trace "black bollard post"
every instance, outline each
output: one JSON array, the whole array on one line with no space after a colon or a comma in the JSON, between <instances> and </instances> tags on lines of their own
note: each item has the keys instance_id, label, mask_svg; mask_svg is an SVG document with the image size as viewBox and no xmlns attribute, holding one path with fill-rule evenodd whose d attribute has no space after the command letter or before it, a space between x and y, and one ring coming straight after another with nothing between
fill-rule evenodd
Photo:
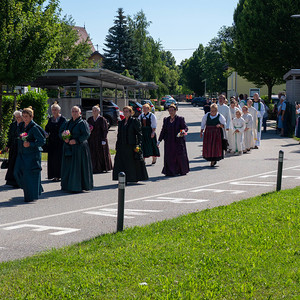
<instances>
[{"instance_id":1,"label":"black bollard post","mask_svg":"<svg viewBox=\"0 0 300 300\"><path fill-rule=\"evenodd\" d=\"M125 200L125 188L126 176L124 172L120 172L118 176L119 183L118 188L118 205L117 224L117 231L123 231L124 218Z\"/></svg>"},{"instance_id":2,"label":"black bollard post","mask_svg":"<svg viewBox=\"0 0 300 300\"><path fill-rule=\"evenodd\" d=\"M283 161L284 153L281 149L279 152L278 164L277 181L276 191L280 191L281 189L282 177Z\"/></svg>"}]
</instances>

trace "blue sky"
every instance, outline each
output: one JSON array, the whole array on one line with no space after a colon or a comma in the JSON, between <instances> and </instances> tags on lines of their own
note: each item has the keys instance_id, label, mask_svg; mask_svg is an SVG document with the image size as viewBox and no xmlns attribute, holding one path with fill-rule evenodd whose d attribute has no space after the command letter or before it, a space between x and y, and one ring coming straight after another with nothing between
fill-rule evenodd
<instances>
[{"instance_id":1,"label":"blue sky","mask_svg":"<svg viewBox=\"0 0 300 300\"><path fill-rule=\"evenodd\" d=\"M122 7L126 15L132 16L143 9L148 21L153 22L148 29L151 36L156 40L160 40L164 49L172 52L178 64L184 59L190 57L195 49L201 42L205 47L209 41L216 36L220 28L224 25L228 26L232 25L233 19L233 13L239 0L151 0L87 0L83 1L71 0L61 0L62 15L71 15L75 21L77 26L81 26L85 25L94 45L99 44L99 53L102 53L103 43L110 27L112 27L114 18L117 14L117 9ZM191 50L173 50L175 49L193 49Z\"/></svg>"}]
</instances>

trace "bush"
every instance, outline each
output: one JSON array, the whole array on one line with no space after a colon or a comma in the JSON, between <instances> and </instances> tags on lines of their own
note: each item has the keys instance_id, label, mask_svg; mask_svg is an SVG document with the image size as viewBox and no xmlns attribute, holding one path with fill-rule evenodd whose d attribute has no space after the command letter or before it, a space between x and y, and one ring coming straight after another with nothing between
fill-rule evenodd
<instances>
[{"instance_id":1,"label":"bush","mask_svg":"<svg viewBox=\"0 0 300 300\"><path fill-rule=\"evenodd\" d=\"M18 109L22 109L26 108L30 106L33 108L34 112L34 120L37 124L42 125L43 129L46 124L47 119L48 115L48 96L46 91L42 90L40 92L30 91L25 94L18 96Z\"/></svg>"},{"instance_id":2,"label":"bush","mask_svg":"<svg viewBox=\"0 0 300 300\"><path fill-rule=\"evenodd\" d=\"M17 109L23 109L30 106L34 109L34 121L40 125L44 128L47 120L48 112L47 114L48 106L48 97L46 91L43 90L38 93L34 91L30 91L25 94L17 96ZM0 149L6 146L7 140L7 136L11 122L13 121L14 103L14 96L3 96L2 105L3 116L2 123L2 130L0 130Z\"/></svg>"},{"instance_id":3,"label":"bush","mask_svg":"<svg viewBox=\"0 0 300 300\"><path fill-rule=\"evenodd\" d=\"M12 96L3 96L2 99L2 110L3 114L2 123L2 130L0 130L0 149L3 149L6 145L7 141L7 137L9 129L9 125L10 125L13 119L14 105L14 97Z\"/></svg>"}]
</instances>

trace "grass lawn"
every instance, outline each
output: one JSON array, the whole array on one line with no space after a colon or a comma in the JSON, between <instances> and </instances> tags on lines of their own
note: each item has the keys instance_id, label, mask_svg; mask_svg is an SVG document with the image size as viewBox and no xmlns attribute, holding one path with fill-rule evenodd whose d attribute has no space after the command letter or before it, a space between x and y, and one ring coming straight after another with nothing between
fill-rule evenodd
<instances>
[{"instance_id":1,"label":"grass lawn","mask_svg":"<svg viewBox=\"0 0 300 300\"><path fill-rule=\"evenodd\" d=\"M104 235L89 241L68 247L43 253L23 260L3 263L0 264L0 299L283 299L300 299L300 187L296 189L267 194L235 203L228 206L206 210L143 227L130 228L121 233Z\"/></svg>"}]
</instances>

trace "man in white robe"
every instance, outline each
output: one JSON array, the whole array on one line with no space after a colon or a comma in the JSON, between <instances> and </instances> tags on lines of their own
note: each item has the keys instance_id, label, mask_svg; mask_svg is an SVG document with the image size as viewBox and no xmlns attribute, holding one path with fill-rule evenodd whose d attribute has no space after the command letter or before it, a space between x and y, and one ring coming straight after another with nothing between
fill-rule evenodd
<instances>
[{"instance_id":1,"label":"man in white robe","mask_svg":"<svg viewBox=\"0 0 300 300\"><path fill-rule=\"evenodd\" d=\"M260 145L261 136L263 117L265 112L265 108L264 105L261 100L258 93L256 93L253 95L254 101L253 107L257 110L257 137L255 145L255 147L253 148L257 149Z\"/></svg>"},{"instance_id":2,"label":"man in white robe","mask_svg":"<svg viewBox=\"0 0 300 300\"><path fill-rule=\"evenodd\" d=\"M231 116L229 108L225 103L225 97L222 93L218 98L218 112L223 115L226 121L226 128L223 129L224 138L227 138L227 133L225 132L228 132L232 125L231 122Z\"/></svg>"},{"instance_id":3,"label":"man in white robe","mask_svg":"<svg viewBox=\"0 0 300 300\"><path fill-rule=\"evenodd\" d=\"M257 110L252 106L253 102L250 98L247 102L248 111L252 116L252 133L253 133L252 137L253 137L251 141L251 148L253 149L255 146L256 141L257 137Z\"/></svg>"}]
</instances>

